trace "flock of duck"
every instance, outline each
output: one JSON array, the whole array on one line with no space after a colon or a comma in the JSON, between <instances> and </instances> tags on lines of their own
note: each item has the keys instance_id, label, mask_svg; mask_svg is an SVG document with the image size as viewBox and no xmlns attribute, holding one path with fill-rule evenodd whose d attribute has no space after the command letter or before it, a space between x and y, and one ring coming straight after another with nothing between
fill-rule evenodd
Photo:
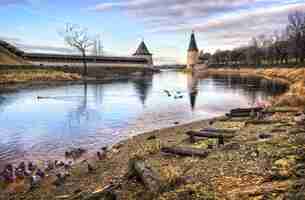
<instances>
[{"instance_id":1,"label":"flock of duck","mask_svg":"<svg viewBox=\"0 0 305 200\"><path fill-rule=\"evenodd\" d=\"M164 90L163 89L164 93L167 93L165 94L169 97L174 97L174 99L182 99L183 97L182 92L179 91L171 92L168 90Z\"/></svg>"},{"instance_id":2,"label":"flock of duck","mask_svg":"<svg viewBox=\"0 0 305 200\"><path fill-rule=\"evenodd\" d=\"M56 180L52 183L56 186L60 186L64 182L66 178L70 176L69 169L71 169L74 162L70 160L65 162L56 160L52 161L47 161L44 167L40 167L32 162L25 163L24 161L15 166L12 164L7 164L4 168L2 172L0 172L0 180L6 184L14 183L19 180L29 180L30 185L30 189L37 187L42 180L46 177L50 175L54 171L56 171ZM76 148L65 152L65 157L68 159L73 159L74 161L82 156L87 150L80 148ZM96 155L98 160L102 160L106 158L107 147L102 148L103 152L97 152ZM86 163L87 167L89 173L95 170L93 166L85 159L82 163Z\"/></svg>"}]
</instances>

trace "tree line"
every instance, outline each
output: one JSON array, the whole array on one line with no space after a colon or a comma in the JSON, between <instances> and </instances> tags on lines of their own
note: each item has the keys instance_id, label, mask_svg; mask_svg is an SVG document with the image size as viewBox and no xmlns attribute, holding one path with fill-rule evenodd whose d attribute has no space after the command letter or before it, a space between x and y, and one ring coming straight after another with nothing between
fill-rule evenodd
<instances>
[{"instance_id":1,"label":"tree line","mask_svg":"<svg viewBox=\"0 0 305 200\"><path fill-rule=\"evenodd\" d=\"M269 35L262 34L256 37L253 37L247 46L243 46L232 50L218 50L213 54L208 53L204 53L201 50L200 56L201 60L208 61L209 65L222 66L226 65L229 66L254 66L258 67L266 65L287 64L295 64L304 63L305 59L305 12L296 11L289 14L288 17L288 23L284 30L276 31Z\"/></svg>"}]
</instances>

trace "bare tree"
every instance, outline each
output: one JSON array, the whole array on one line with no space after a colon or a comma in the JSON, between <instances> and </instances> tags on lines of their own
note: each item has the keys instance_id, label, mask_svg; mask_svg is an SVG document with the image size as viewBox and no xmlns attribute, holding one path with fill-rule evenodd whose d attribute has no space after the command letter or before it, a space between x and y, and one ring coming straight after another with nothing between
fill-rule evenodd
<instances>
[{"instance_id":1,"label":"bare tree","mask_svg":"<svg viewBox=\"0 0 305 200\"><path fill-rule=\"evenodd\" d=\"M70 46L77 49L82 55L84 67L84 73L83 71L84 76L87 76L88 72L87 66L86 53L88 49L94 45L94 40L93 38L89 36L88 31L86 28L83 28L78 25L72 24L66 24L66 27L62 34L66 43Z\"/></svg>"},{"instance_id":2,"label":"bare tree","mask_svg":"<svg viewBox=\"0 0 305 200\"><path fill-rule=\"evenodd\" d=\"M96 35L96 38L93 42L92 55L96 56L100 56L103 55L103 48L99 34L97 37Z\"/></svg>"},{"instance_id":3,"label":"bare tree","mask_svg":"<svg viewBox=\"0 0 305 200\"><path fill-rule=\"evenodd\" d=\"M289 41L290 39L292 53L293 53L297 64L299 61L303 62L304 60L303 53L302 51L305 47L303 47L304 45L302 42L302 32L305 21L305 14L301 12L297 11L296 12L289 14L288 19L289 23L287 27L287 31L289 35Z\"/></svg>"}]
</instances>

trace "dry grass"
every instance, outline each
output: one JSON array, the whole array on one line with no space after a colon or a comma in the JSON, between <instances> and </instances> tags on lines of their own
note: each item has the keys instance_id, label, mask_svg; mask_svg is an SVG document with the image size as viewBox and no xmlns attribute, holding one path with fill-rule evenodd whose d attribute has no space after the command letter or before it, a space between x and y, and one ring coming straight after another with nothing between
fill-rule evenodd
<instances>
[{"instance_id":1,"label":"dry grass","mask_svg":"<svg viewBox=\"0 0 305 200\"><path fill-rule=\"evenodd\" d=\"M0 84L18 83L36 81L55 81L74 80L78 80L81 78L78 74L66 73L61 71L51 70L37 69L33 69L31 70L8 70L0 71Z\"/></svg>"},{"instance_id":2,"label":"dry grass","mask_svg":"<svg viewBox=\"0 0 305 200\"><path fill-rule=\"evenodd\" d=\"M134 158L142 159L149 155L155 154L159 152L160 152L161 147L161 143L160 140L153 140L153 141L145 143L146 144L138 144L137 147L134 152L131 153L131 157Z\"/></svg>"}]
</instances>

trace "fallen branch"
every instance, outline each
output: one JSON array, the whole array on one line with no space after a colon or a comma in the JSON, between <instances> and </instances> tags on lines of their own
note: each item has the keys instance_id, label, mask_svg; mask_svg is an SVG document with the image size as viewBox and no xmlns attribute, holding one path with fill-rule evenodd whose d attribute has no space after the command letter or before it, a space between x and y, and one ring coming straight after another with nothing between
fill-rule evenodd
<instances>
[{"instance_id":1,"label":"fallen branch","mask_svg":"<svg viewBox=\"0 0 305 200\"><path fill-rule=\"evenodd\" d=\"M174 147L165 147L161 149L161 152L165 153L178 155L181 156L194 156L203 157L207 157L209 153L209 151L201 149L192 148Z\"/></svg>"}]
</instances>

